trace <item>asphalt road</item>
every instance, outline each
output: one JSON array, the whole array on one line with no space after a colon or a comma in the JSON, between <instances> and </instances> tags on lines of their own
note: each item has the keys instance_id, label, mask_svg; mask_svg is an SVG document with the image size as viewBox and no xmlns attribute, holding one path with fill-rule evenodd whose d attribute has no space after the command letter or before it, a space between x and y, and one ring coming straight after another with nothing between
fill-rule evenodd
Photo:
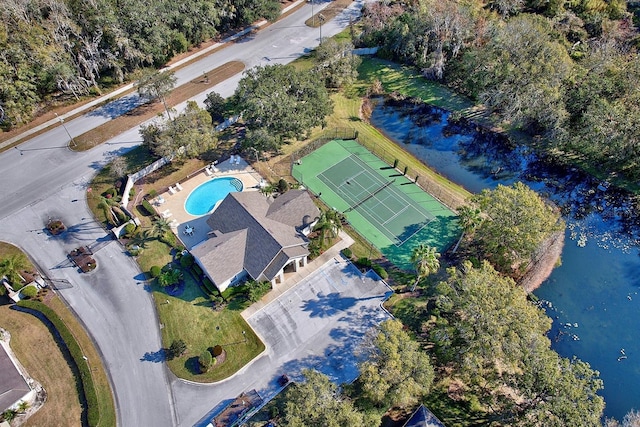
<instances>
[{"instance_id":1,"label":"asphalt road","mask_svg":"<svg viewBox=\"0 0 640 427\"><path fill-rule=\"evenodd\" d=\"M112 382L118 413L118 426L156 426L189 425L191 419L200 419L203 410L219 404L214 386L193 386L169 377L164 364L151 361L148 355L160 350L160 335L152 300L140 280L141 274L137 266L126 256L118 243L105 241L106 234L93 219L86 206L87 187L93 176L114 156L122 154L141 142L137 127L87 152L77 153L68 150L67 130L74 137L110 120L130 107L132 101L120 100L50 130L0 155L0 239L22 247L49 277L66 280L73 286L58 290L87 328L102 354ZM263 30L179 70L176 74L179 84L200 77L204 71L233 60L243 61L248 69L259 64L288 63L316 46L319 41L319 29L305 27L304 20L311 16L311 7L306 3L302 8ZM90 274L80 274L66 263L66 253L79 246L89 244L100 248L96 255L99 268ZM322 27L323 38L332 36L348 25L350 17L357 16L361 2L354 2L351 9ZM50 217L62 218L70 230L59 238L52 238L41 232ZM193 411L174 411L174 397L177 393L182 399L206 400L206 405L193 405ZM231 95L240 79L239 75L212 89L225 96ZM239 376L233 388L249 387L253 382L246 376ZM206 97L204 93L194 98L200 103Z\"/></svg>"}]
</instances>

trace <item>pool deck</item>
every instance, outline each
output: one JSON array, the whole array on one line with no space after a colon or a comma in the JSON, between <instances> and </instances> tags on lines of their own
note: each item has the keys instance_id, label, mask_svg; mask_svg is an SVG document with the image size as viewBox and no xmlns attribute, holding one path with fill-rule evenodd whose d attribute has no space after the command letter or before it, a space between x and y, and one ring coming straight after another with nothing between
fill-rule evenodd
<instances>
[{"instance_id":1,"label":"pool deck","mask_svg":"<svg viewBox=\"0 0 640 427\"><path fill-rule=\"evenodd\" d=\"M205 240L210 229L206 222L209 215L195 216L186 212L184 205L189 195L195 188L209 180L216 178L232 176L242 181L243 185L243 191L258 191L261 176L241 158L238 164L232 163L228 160L214 166L219 170L208 176L204 170L179 183L183 189L172 194L169 190L159 195L157 199L164 200L163 204L154 204L155 208L160 216L171 214L165 218L172 223L172 228L188 250ZM195 230L191 235L186 234L185 229L188 225ZM175 184L171 187L176 188Z\"/></svg>"}]
</instances>

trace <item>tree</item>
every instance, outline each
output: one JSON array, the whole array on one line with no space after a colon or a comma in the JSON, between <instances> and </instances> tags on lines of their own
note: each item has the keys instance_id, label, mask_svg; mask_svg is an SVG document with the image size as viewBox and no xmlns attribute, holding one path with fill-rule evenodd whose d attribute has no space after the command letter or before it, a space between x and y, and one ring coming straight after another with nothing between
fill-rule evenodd
<instances>
[{"instance_id":1,"label":"tree","mask_svg":"<svg viewBox=\"0 0 640 427\"><path fill-rule=\"evenodd\" d=\"M285 425L292 427L318 426L329 427L375 425L367 422L367 418L355 409L352 403L339 392L337 386L330 381L328 377L314 370L307 369L303 371L305 382L296 384L296 392L288 394L289 398L285 403L284 416Z\"/></svg>"},{"instance_id":2,"label":"tree","mask_svg":"<svg viewBox=\"0 0 640 427\"><path fill-rule=\"evenodd\" d=\"M559 210L544 200L534 191L522 183L518 182L509 187L500 185L493 190L485 190L471 198L472 202L479 206L485 217L475 233L475 237L481 247L484 254L496 267L500 271L517 276L525 269L542 242L554 233L564 229L564 223L561 218Z\"/></svg>"},{"instance_id":3,"label":"tree","mask_svg":"<svg viewBox=\"0 0 640 427\"><path fill-rule=\"evenodd\" d=\"M149 234L155 237L160 238L171 231L171 225L167 219L165 218L156 217L151 224L151 228Z\"/></svg>"},{"instance_id":4,"label":"tree","mask_svg":"<svg viewBox=\"0 0 640 427\"><path fill-rule=\"evenodd\" d=\"M452 251L454 254L457 250L459 245L467 234L473 233L482 222L481 212L478 207L467 205L465 205L458 208L458 223L462 229L462 233L458 241Z\"/></svg>"},{"instance_id":5,"label":"tree","mask_svg":"<svg viewBox=\"0 0 640 427\"><path fill-rule=\"evenodd\" d=\"M315 126L323 125L325 117L332 111L332 104L327 91L317 74L309 71L298 71L291 65L274 65L272 66L259 66L248 70L240 81L233 97L233 104L238 113L241 113L244 121L251 132L261 129L273 138L272 143L277 150L286 138L303 138ZM262 151L266 151L259 147L255 146Z\"/></svg>"},{"instance_id":6,"label":"tree","mask_svg":"<svg viewBox=\"0 0 640 427\"><path fill-rule=\"evenodd\" d=\"M215 92L209 92L207 96L204 101L206 111L211 115L212 120L218 122L224 120L224 113L226 109L226 101L219 93Z\"/></svg>"},{"instance_id":7,"label":"tree","mask_svg":"<svg viewBox=\"0 0 640 427\"><path fill-rule=\"evenodd\" d=\"M166 99L174 88L176 84L177 79L172 71L166 71L162 72L157 70L145 70L136 83L137 90L140 97L146 98L151 101L160 100L163 104L168 117L171 120L170 112L166 102Z\"/></svg>"},{"instance_id":8,"label":"tree","mask_svg":"<svg viewBox=\"0 0 640 427\"><path fill-rule=\"evenodd\" d=\"M169 269L161 273L157 278L159 286L164 287L175 285L181 281L183 277L183 273L178 269Z\"/></svg>"},{"instance_id":9,"label":"tree","mask_svg":"<svg viewBox=\"0 0 640 427\"><path fill-rule=\"evenodd\" d=\"M542 310L528 301L525 291L510 278L502 276L486 260L476 269L467 261L458 268L449 268L447 280L437 285L436 319L429 333L439 365L446 365L450 370L450 376L464 384L467 399L474 395L478 402L506 425L551 426L573 425L596 426L602 414L603 402L596 392L603 386L596 373L584 362L560 358L550 347L550 342L546 335L552 323Z\"/></svg>"},{"instance_id":10,"label":"tree","mask_svg":"<svg viewBox=\"0 0 640 427\"><path fill-rule=\"evenodd\" d=\"M124 157L118 156L113 159L109 165L110 174L113 178L118 179L124 176L127 172L128 165Z\"/></svg>"},{"instance_id":11,"label":"tree","mask_svg":"<svg viewBox=\"0 0 640 427\"><path fill-rule=\"evenodd\" d=\"M198 364L201 372L204 373L208 371L212 364L213 358L209 350L204 350L198 358Z\"/></svg>"},{"instance_id":12,"label":"tree","mask_svg":"<svg viewBox=\"0 0 640 427\"><path fill-rule=\"evenodd\" d=\"M14 285L18 285L22 283L23 279L20 274L20 271L29 268L29 262L23 254L19 253L19 254L10 255L0 261L0 277L5 276L10 284Z\"/></svg>"},{"instance_id":13,"label":"tree","mask_svg":"<svg viewBox=\"0 0 640 427\"><path fill-rule=\"evenodd\" d=\"M420 244L412 250L411 261L415 269L417 275L416 280L412 286L411 291L414 291L419 281L438 271L440 264L439 262L440 254L436 252L436 248L424 244Z\"/></svg>"},{"instance_id":14,"label":"tree","mask_svg":"<svg viewBox=\"0 0 640 427\"><path fill-rule=\"evenodd\" d=\"M216 146L217 140L214 133L211 116L204 110L198 107L196 101L188 101L185 110L173 120L169 120L161 123L153 123L140 127L140 132L143 138L143 143L155 154L160 157L167 156L178 159L193 158Z\"/></svg>"},{"instance_id":15,"label":"tree","mask_svg":"<svg viewBox=\"0 0 640 427\"><path fill-rule=\"evenodd\" d=\"M342 223L343 217L341 213L334 209L328 209L323 211L318 219L318 221L313 230L320 231L320 241L324 242L328 235L331 238L335 238L342 229Z\"/></svg>"},{"instance_id":16,"label":"tree","mask_svg":"<svg viewBox=\"0 0 640 427\"><path fill-rule=\"evenodd\" d=\"M403 324L399 320L393 319L381 323L375 336L365 348L365 354L369 357L360 366L361 375L358 381L362 385L363 395L379 407L387 408L395 406L404 407L416 404L429 393L434 376L434 371L427 354L420 349L420 345L409 336L403 329Z\"/></svg>"},{"instance_id":17,"label":"tree","mask_svg":"<svg viewBox=\"0 0 640 427\"><path fill-rule=\"evenodd\" d=\"M362 61L358 55L353 54L354 45L348 41L337 41L333 39L329 39L316 48L316 60L317 64L313 69L321 75L326 87L335 88L343 87L350 84L356 80L358 76L358 67Z\"/></svg>"},{"instance_id":18,"label":"tree","mask_svg":"<svg viewBox=\"0 0 640 427\"><path fill-rule=\"evenodd\" d=\"M167 350L167 356L169 360L179 357L183 355L187 349L185 341L180 339L173 341L170 346Z\"/></svg>"},{"instance_id":19,"label":"tree","mask_svg":"<svg viewBox=\"0 0 640 427\"><path fill-rule=\"evenodd\" d=\"M550 25L543 17L522 14L512 18L503 26L497 26L487 45L465 57L469 67L465 73L472 69L479 72L467 74L464 78L468 80L468 85L478 88L481 101L490 108L499 113L503 120L524 128L534 133L545 132L552 134L560 126L567 115L563 101L563 88L572 73L573 65L565 47L557 40Z\"/></svg>"}]
</instances>

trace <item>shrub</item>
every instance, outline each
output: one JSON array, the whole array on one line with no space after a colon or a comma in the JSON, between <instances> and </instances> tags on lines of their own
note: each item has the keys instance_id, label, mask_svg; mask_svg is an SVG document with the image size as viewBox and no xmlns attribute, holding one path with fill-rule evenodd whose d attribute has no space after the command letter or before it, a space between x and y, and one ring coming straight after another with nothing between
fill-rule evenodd
<instances>
[{"instance_id":1,"label":"shrub","mask_svg":"<svg viewBox=\"0 0 640 427\"><path fill-rule=\"evenodd\" d=\"M160 266L155 265L150 268L150 274L152 278L155 278L159 277L162 272L162 270Z\"/></svg>"},{"instance_id":2,"label":"shrub","mask_svg":"<svg viewBox=\"0 0 640 427\"><path fill-rule=\"evenodd\" d=\"M191 267L195 275L198 277L202 276L203 272L201 268L198 264L194 263L193 263Z\"/></svg>"},{"instance_id":3,"label":"shrub","mask_svg":"<svg viewBox=\"0 0 640 427\"><path fill-rule=\"evenodd\" d=\"M247 284L248 290L248 298L251 302L255 302L260 300L263 296L271 290L271 286L270 282L256 282L252 281Z\"/></svg>"},{"instance_id":4,"label":"shrub","mask_svg":"<svg viewBox=\"0 0 640 427\"><path fill-rule=\"evenodd\" d=\"M388 274L386 270L381 266L378 264L374 264L373 263L372 268L376 274L382 278L384 280L386 280L388 278Z\"/></svg>"},{"instance_id":5,"label":"shrub","mask_svg":"<svg viewBox=\"0 0 640 427\"><path fill-rule=\"evenodd\" d=\"M128 219L128 217L121 208L117 206L114 206L113 205L112 210L116 216L119 222L122 223L126 222Z\"/></svg>"},{"instance_id":6,"label":"shrub","mask_svg":"<svg viewBox=\"0 0 640 427\"><path fill-rule=\"evenodd\" d=\"M198 362L201 374L202 373L204 373L208 371L212 363L213 358L211 354L208 350L204 350L198 358Z\"/></svg>"},{"instance_id":7,"label":"shrub","mask_svg":"<svg viewBox=\"0 0 640 427\"><path fill-rule=\"evenodd\" d=\"M142 205L145 211L150 215L154 215L155 213L155 211L149 201L145 199L142 200Z\"/></svg>"},{"instance_id":8,"label":"shrub","mask_svg":"<svg viewBox=\"0 0 640 427\"><path fill-rule=\"evenodd\" d=\"M27 299L30 299L36 296L38 292L37 288L34 286L25 286L21 291L22 296Z\"/></svg>"},{"instance_id":9,"label":"shrub","mask_svg":"<svg viewBox=\"0 0 640 427\"><path fill-rule=\"evenodd\" d=\"M157 191L155 189L151 189L153 190L150 190L148 194L150 196L148 197L154 198L158 195Z\"/></svg>"},{"instance_id":10,"label":"shrub","mask_svg":"<svg viewBox=\"0 0 640 427\"><path fill-rule=\"evenodd\" d=\"M369 258L365 257L362 257L357 260L358 267L359 266L365 268L371 268L372 264L371 260Z\"/></svg>"},{"instance_id":11,"label":"shrub","mask_svg":"<svg viewBox=\"0 0 640 427\"><path fill-rule=\"evenodd\" d=\"M174 359L174 358L182 356L185 352L187 348L186 343L181 339L177 339L179 340L174 340L170 346L167 350L167 358L170 359Z\"/></svg>"},{"instance_id":12,"label":"shrub","mask_svg":"<svg viewBox=\"0 0 640 427\"><path fill-rule=\"evenodd\" d=\"M212 352L213 356L216 357L220 356L222 354L223 350L222 346L221 345L217 345L213 347Z\"/></svg>"},{"instance_id":13,"label":"shrub","mask_svg":"<svg viewBox=\"0 0 640 427\"><path fill-rule=\"evenodd\" d=\"M129 192L129 196L132 197L134 197L136 193L135 187L132 187Z\"/></svg>"},{"instance_id":14,"label":"shrub","mask_svg":"<svg viewBox=\"0 0 640 427\"><path fill-rule=\"evenodd\" d=\"M345 248L342 250L342 254L348 259L351 259L352 255L352 252L350 248Z\"/></svg>"},{"instance_id":15,"label":"shrub","mask_svg":"<svg viewBox=\"0 0 640 427\"><path fill-rule=\"evenodd\" d=\"M285 193L289 188L289 184L285 180L281 178L278 182L277 188L280 193Z\"/></svg>"},{"instance_id":16,"label":"shrub","mask_svg":"<svg viewBox=\"0 0 640 427\"><path fill-rule=\"evenodd\" d=\"M164 243L171 247L176 248L178 247L178 242L176 237L174 233L172 232L166 232L159 240Z\"/></svg>"},{"instance_id":17,"label":"shrub","mask_svg":"<svg viewBox=\"0 0 640 427\"><path fill-rule=\"evenodd\" d=\"M108 189L103 193L103 194L104 197L108 198L112 198L118 195L116 188L112 187Z\"/></svg>"},{"instance_id":18,"label":"shrub","mask_svg":"<svg viewBox=\"0 0 640 427\"><path fill-rule=\"evenodd\" d=\"M187 268L191 267L194 263L194 258L192 254L187 253L180 258L180 264L183 268Z\"/></svg>"},{"instance_id":19,"label":"shrub","mask_svg":"<svg viewBox=\"0 0 640 427\"><path fill-rule=\"evenodd\" d=\"M134 234L137 227L136 226L134 223L128 223L124 228L125 236L130 237Z\"/></svg>"},{"instance_id":20,"label":"shrub","mask_svg":"<svg viewBox=\"0 0 640 427\"><path fill-rule=\"evenodd\" d=\"M82 351L79 345L71 332L59 316L51 308L40 302L36 301L22 300L17 305L31 310L39 312L50 322L69 351L70 355L78 369L87 405L87 421L90 426L97 426L100 420L98 401L90 369Z\"/></svg>"}]
</instances>

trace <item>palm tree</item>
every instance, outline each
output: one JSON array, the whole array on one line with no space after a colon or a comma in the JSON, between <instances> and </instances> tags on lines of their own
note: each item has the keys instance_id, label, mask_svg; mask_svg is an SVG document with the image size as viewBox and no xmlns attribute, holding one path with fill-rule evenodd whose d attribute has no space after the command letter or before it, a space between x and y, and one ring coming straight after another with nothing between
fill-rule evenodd
<instances>
[{"instance_id":1,"label":"palm tree","mask_svg":"<svg viewBox=\"0 0 640 427\"><path fill-rule=\"evenodd\" d=\"M179 283L183 276L182 272L178 269L171 269L162 273L158 278L158 283L161 287L165 287Z\"/></svg>"},{"instance_id":2,"label":"palm tree","mask_svg":"<svg viewBox=\"0 0 640 427\"><path fill-rule=\"evenodd\" d=\"M411 260L415 268L417 277L416 280L412 286L411 291L412 293L414 291L419 281L433 273L435 273L440 267L440 261L439 263L440 254L436 252L436 248L423 244L421 244L414 248L412 253Z\"/></svg>"},{"instance_id":3,"label":"palm tree","mask_svg":"<svg viewBox=\"0 0 640 427\"><path fill-rule=\"evenodd\" d=\"M153 222L148 234L153 237L160 238L164 237L167 233L171 231L171 226L168 220L164 218L157 217Z\"/></svg>"},{"instance_id":4,"label":"palm tree","mask_svg":"<svg viewBox=\"0 0 640 427\"><path fill-rule=\"evenodd\" d=\"M479 208L474 206L466 205L458 208L458 222L463 231L458 241L453 249L452 253L455 253L457 250L459 245L465 236L467 234L471 233L476 230L482 221L481 212Z\"/></svg>"},{"instance_id":5,"label":"palm tree","mask_svg":"<svg viewBox=\"0 0 640 427\"><path fill-rule=\"evenodd\" d=\"M0 277L5 276L11 285L15 285L21 283L23 279L19 272L29 267L29 263L23 254L14 254L0 261Z\"/></svg>"},{"instance_id":6,"label":"palm tree","mask_svg":"<svg viewBox=\"0 0 640 427\"><path fill-rule=\"evenodd\" d=\"M315 229L320 231L321 236L320 241L324 242L328 231L331 238L335 238L338 234L342 227L342 214L334 209L330 209L321 213L321 214L315 227Z\"/></svg>"}]
</instances>

